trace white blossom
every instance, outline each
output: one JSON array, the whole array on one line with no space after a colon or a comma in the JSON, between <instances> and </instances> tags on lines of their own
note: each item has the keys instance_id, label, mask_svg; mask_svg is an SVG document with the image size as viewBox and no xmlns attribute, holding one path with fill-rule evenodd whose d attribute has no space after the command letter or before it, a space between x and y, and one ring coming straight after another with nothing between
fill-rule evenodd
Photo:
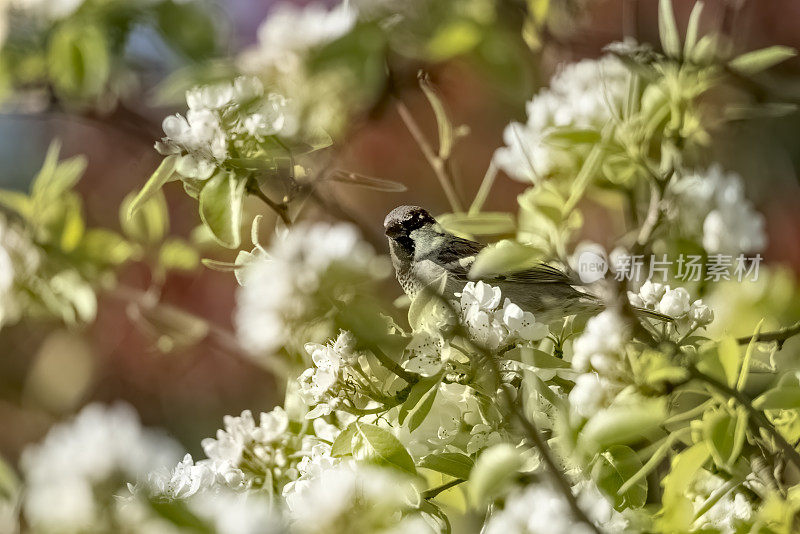
<instances>
[{"instance_id":1,"label":"white blossom","mask_svg":"<svg viewBox=\"0 0 800 534\"><path fill-rule=\"evenodd\" d=\"M11 0L12 6L18 11L29 14L33 16L51 20L57 20L70 16L82 6L85 0Z\"/></svg>"},{"instance_id":2,"label":"white blossom","mask_svg":"<svg viewBox=\"0 0 800 534\"><path fill-rule=\"evenodd\" d=\"M362 240L354 226L347 224L301 223L293 226L283 236L277 237L266 251L257 248L237 273L241 286L237 291L234 321L241 345L255 356L274 352L298 335L296 328L313 326L315 318L307 316L315 305L315 296L320 289L333 289L325 275L334 265L353 278L379 278L387 274L387 265L383 259L376 256L370 246ZM323 339L333 333L326 330Z\"/></svg>"},{"instance_id":3,"label":"white blossom","mask_svg":"<svg viewBox=\"0 0 800 534\"><path fill-rule=\"evenodd\" d=\"M231 145L236 148L236 152L246 156L249 150L256 150L264 137L279 134L284 126L284 109L287 99L276 94L265 95L261 81L254 77L240 77L233 81L196 87L186 92L187 110L185 117L179 114L164 118L162 125L166 137L155 146L164 155L181 154L177 169L185 178L206 179L212 175L216 167L229 158Z\"/></svg>"},{"instance_id":4,"label":"white blossom","mask_svg":"<svg viewBox=\"0 0 800 534\"><path fill-rule=\"evenodd\" d=\"M357 12L345 2L331 9L320 3L311 3L302 7L290 2L282 2L276 6L259 28L257 46L247 51L242 60L248 70L262 70L270 68L281 70L291 70L304 56L309 50L332 41L348 32L356 24Z\"/></svg>"},{"instance_id":5,"label":"white blossom","mask_svg":"<svg viewBox=\"0 0 800 534\"><path fill-rule=\"evenodd\" d=\"M563 495L546 483L530 485L512 495L506 500L504 508L491 515L484 529L484 534L580 534L593 532L589 526L577 521ZM628 523L612 506L593 484L584 484L575 492L580 506L602 531L613 532L622 532Z\"/></svg>"},{"instance_id":6,"label":"white blossom","mask_svg":"<svg viewBox=\"0 0 800 534\"><path fill-rule=\"evenodd\" d=\"M397 472L349 460L340 460L320 467L312 472L308 472L295 483L287 487L284 493L293 534L331 534L351 532L388 532L400 522L402 510L410 510L419 501L419 494L411 482Z\"/></svg>"},{"instance_id":7,"label":"white blossom","mask_svg":"<svg viewBox=\"0 0 800 534\"><path fill-rule=\"evenodd\" d=\"M528 120L525 124L514 122L508 125L502 135L506 146L496 150L495 161L508 175L517 180L539 182L557 169L569 166L572 160L570 154L548 142L547 137L556 127L599 128L608 121L626 94L628 73L624 66L613 56L605 56L597 60L584 60L565 66L551 81L550 87L539 92L526 106Z\"/></svg>"},{"instance_id":8,"label":"white blossom","mask_svg":"<svg viewBox=\"0 0 800 534\"><path fill-rule=\"evenodd\" d=\"M726 173L719 165L714 165L705 170L698 170L683 176L671 183L668 190L672 201L668 214L684 233L701 241L706 251L712 254L726 254L753 253L762 251L766 245L765 222L763 215L755 211L753 205L745 196L743 180L738 174L731 172Z\"/></svg>"},{"instance_id":9,"label":"white blossom","mask_svg":"<svg viewBox=\"0 0 800 534\"><path fill-rule=\"evenodd\" d=\"M579 375L575 380L575 385L569 394L569 402L571 407L580 415L586 418L590 418L603 408L607 407L613 400L620 388L616 387L611 381L592 372Z\"/></svg>"},{"instance_id":10,"label":"white blossom","mask_svg":"<svg viewBox=\"0 0 800 534\"><path fill-rule=\"evenodd\" d=\"M616 370L620 356L629 337L629 327L616 311L608 309L593 317L588 320L584 332L574 342L573 348L572 367L577 371L583 372L593 368L602 375L612 373Z\"/></svg>"},{"instance_id":11,"label":"white blossom","mask_svg":"<svg viewBox=\"0 0 800 534\"><path fill-rule=\"evenodd\" d=\"M326 344L310 343L306 344L305 349L312 359L314 366L304 371L298 379L298 390L305 403L313 409L305 415L307 419L311 419L330 414L339 402L338 393L333 386L344 384L348 377L355 377L353 366L359 357L354 350L355 338L350 332L342 331L335 341Z\"/></svg>"},{"instance_id":12,"label":"white blossom","mask_svg":"<svg viewBox=\"0 0 800 534\"><path fill-rule=\"evenodd\" d=\"M454 295L460 298L461 319L472 337L479 343L490 349L494 349L517 342L528 342L541 339L547 335L547 326L541 323L537 323L534 315L530 312L524 311L507 298L500 307L502 297L500 288L479 281L467 283L461 292Z\"/></svg>"},{"instance_id":13,"label":"white blossom","mask_svg":"<svg viewBox=\"0 0 800 534\"><path fill-rule=\"evenodd\" d=\"M668 289L658 303L657 310L662 313L671 317L679 318L684 316L689 311L690 305L690 296L688 292L685 288L680 287L673 289Z\"/></svg>"},{"instance_id":14,"label":"white blossom","mask_svg":"<svg viewBox=\"0 0 800 534\"><path fill-rule=\"evenodd\" d=\"M160 433L142 428L134 409L121 403L108 407L94 403L84 408L73 420L56 425L50 430L42 443L30 446L22 453L21 464L27 487L24 498L23 507L27 521L35 528L45 530L55 529L59 532L82 532L98 526L103 505L96 500L95 489L100 487L104 492L109 492L108 484L119 483L120 477L123 481L136 482L150 472L175 463L179 456L179 447L175 442Z\"/></svg>"}]
</instances>

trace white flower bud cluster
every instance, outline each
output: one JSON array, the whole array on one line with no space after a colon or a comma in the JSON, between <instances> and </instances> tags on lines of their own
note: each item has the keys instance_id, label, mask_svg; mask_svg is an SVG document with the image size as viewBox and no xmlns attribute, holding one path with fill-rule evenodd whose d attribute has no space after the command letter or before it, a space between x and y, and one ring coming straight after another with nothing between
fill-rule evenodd
<instances>
[{"instance_id":1,"label":"white flower bud cluster","mask_svg":"<svg viewBox=\"0 0 800 534\"><path fill-rule=\"evenodd\" d=\"M306 344L305 349L312 359L314 366L305 370L298 379L299 393L301 397L308 406L313 408L306 414L306 419L314 419L321 416L329 415L336 407L340 400L340 396L343 392L344 385L348 378L355 378L355 372L352 366L357 365L358 355L354 350L355 338L350 332L342 331L334 342L325 344L310 343Z\"/></svg>"},{"instance_id":2,"label":"white flower bud cluster","mask_svg":"<svg viewBox=\"0 0 800 534\"><path fill-rule=\"evenodd\" d=\"M124 491L125 486L113 487L122 480L131 481L143 480L149 472L174 464L180 456L180 446L162 434L142 427L135 411L129 405L117 404L109 407L92 403L83 409L73 420L53 426L42 443L26 447L21 459L21 467L27 484L22 507L28 523L35 532L85 532L102 528L105 503L97 500L113 492ZM115 530L110 524L108 530Z\"/></svg>"},{"instance_id":3,"label":"white flower bud cluster","mask_svg":"<svg viewBox=\"0 0 800 534\"><path fill-rule=\"evenodd\" d=\"M492 350L518 342L528 342L544 338L548 332L547 326L541 323L537 323L533 313L524 311L507 298L503 302L500 288L479 281L466 283L461 293L454 294L460 298L461 320L475 341L487 348Z\"/></svg>"},{"instance_id":4,"label":"white flower bud cluster","mask_svg":"<svg viewBox=\"0 0 800 534\"><path fill-rule=\"evenodd\" d=\"M177 166L178 173L188 178L204 180L212 176L218 166L227 160L232 150L240 157L247 157L249 152L257 150L257 145L267 137L280 133L283 127L285 100L282 96L275 94L265 95L263 85L257 77L238 77L234 82L198 87L187 91L186 98L189 109L185 117L179 114L165 118L162 125L166 136L156 147L163 155L182 154Z\"/></svg>"},{"instance_id":5,"label":"white flower bud cluster","mask_svg":"<svg viewBox=\"0 0 800 534\"><path fill-rule=\"evenodd\" d=\"M727 173L718 165L714 165L705 170L699 170L681 177L670 184L668 199L672 201L668 216L677 223L682 232L693 238L698 238L708 253L734 255L742 253L754 253L762 251L766 245L765 222L763 215L757 212L750 201L745 197L744 184L741 176L732 172Z\"/></svg>"},{"instance_id":6,"label":"white flower bud cluster","mask_svg":"<svg viewBox=\"0 0 800 534\"><path fill-rule=\"evenodd\" d=\"M281 2L276 6L258 29L258 42L257 46L245 52L241 60L246 70L256 70L275 69L279 71L293 71L296 65L309 50L334 40L350 31L357 19L357 12L349 2L344 2L331 9L320 3L311 3L302 7L290 2Z\"/></svg>"},{"instance_id":7,"label":"white flower bud cluster","mask_svg":"<svg viewBox=\"0 0 800 534\"><path fill-rule=\"evenodd\" d=\"M547 136L554 128L562 127L588 128L601 126L612 117L613 109L623 101L627 91L628 72L619 60L609 55L596 60L587 59L565 66L551 81L550 88L540 91L526 106L528 119L526 124L514 122L507 126L503 135L506 146L498 149L495 155L495 161L511 178L528 182L538 182L560 168L569 167L573 158L565 151L548 142Z\"/></svg>"},{"instance_id":8,"label":"white flower bud cluster","mask_svg":"<svg viewBox=\"0 0 800 534\"><path fill-rule=\"evenodd\" d=\"M254 356L273 353L294 339L324 339L335 334L331 327L319 337L306 336L297 330L303 325L314 324L318 326L322 318L309 316L315 305L315 298L319 291L324 290L329 293L336 293L339 286L327 275L334 266L340 273L340 278L349 280L378 279L388 274L388 265L383 258L376 256L372 248L361 239L355 227L349 224L301 223L295 225L274 240L267 250L259 246L251 253L240 253L241 261L237 260L242 266L236 273L242 287L237 291L234 321L240 343ZM341 290L353 290L351 285Z\"/></svg>"},{"instance_id":9,"label":"white flower bud cluster","mask_svg":"<svg viewBox=\"0 0 800 534\"><path fill-rule=\"evenodd\" d=\"M648 280L642 285L637 293L629 292L628 296L632 305L655 311L673 318L687 325L692 330L706 326L712 322L714 318L713 310L699 299L692 302L687 289L679 287L672 289L667 285Z\"/></svg>"},{"instance_id":10,"label":"white flower bud cluster","mask_svg":"<svg viewBox=\"0 0 800 534\"><path fill-rule=\"evenodd\" d=\"M40 262L40 254L35 245L27 235L14 226L8 223L4 217L0 214L0 328L3 324L15 321L20 314L22 305L17 285L24 282L27 277L36 271Z\"/></svg>"},{"instance_id":11,"label":"white flower bud cluster","mask_svg":"<svg viewBox=\"0 0 800 534\"><path fill-rule=\"evenodd\" d=\"M157 497L171 499L185 499L208 492L214 493L233 491L239 492L269 486L278 492L286 484L297 479L302 472L301 464L306 461L303 456L322 442L313 435L298 436L289 431L289 417L280 406L267 413L261 413L257 424L250 410L244 410L239 417L229 416L224 417L224 429L219 430L215 438L207 438L202 441L202 446L207 458L194 462L188 453L173 469L162 469L150 473L147 483L149 493ZM323 420L314 421L315 433L327 440L335 439L337 432L331 432L329 426Z\"/></svg>"}]
</instances>

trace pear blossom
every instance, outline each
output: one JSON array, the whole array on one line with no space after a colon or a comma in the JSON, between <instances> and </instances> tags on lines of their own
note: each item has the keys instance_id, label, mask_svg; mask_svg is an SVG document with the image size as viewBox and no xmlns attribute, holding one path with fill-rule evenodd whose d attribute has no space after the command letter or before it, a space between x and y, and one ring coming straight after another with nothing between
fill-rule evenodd
<instances>
[{"instance_id":1,"label":"pear blossom","mask_svg":"<svg viewBox=\"0 0 800 534\"><path fill-rule=\"evenodd\" d=\"M590 418L603 408L608 406L619 391L620 388L616 386L609 380L593 372L589 372L577 376L575 380L575 385L568 395L571 408L580 415L586 418Z\"/></svg>"},{"instance_id":2,"label":"pear blossom","mask_svg":"<svg viewBox=\"0 0 800 534\"><path fill-rule=\"evenodd\" d=\"M20 461L26 483L23 510L28 523L36 529L63 532L83 532L100 525L103 504L97 501L96 490L109 484L122 483L117 489L123 490L125 482L135 483L146 478L149 472L174 464L179 456L180 448L176 442L159 432L143 428L136 413L130 406L121 403L110 406L95 404L88 405L72 420L55 425L42 442L26 448Z\"/></svg>"},{"instance_id":3,"label":"pear blossom","mask_svg":"<svg viewBox=\"0 0 800 534\"><path fill-rule=\"evenodd\" d=\"M563 495L546 482L530 485L512 494L506 501L503 509L492 514L487 522L483 533L488 534L563 534L590 533L594 531L588 526L577 521ZM574 489L580 506L601 531L612 532L621 532L625 530L627 522L612 506L593 484L585 484Z\"/></svg>"},{"instance_id":4,"label":"pear blossom","mask_svg":"<svg viewBox=\"0 0 800 534\"><path fill-rule=\"evenodd\" d=\"M680 287L673 289L668 289L660 300L657 307L659 312L669 316L678 318L683 316L689 311L690 305L690 296L688 292L685 288Z\"/></svg>"},{"instance_id":5,"label":"pear blossom","mask_svg":"<svg viewBox=\"0 0 800 534\"><path fill-rule=\"evenodd\" d=\"M584 332L575 341L573 347L572 366L574 370L583 372L593 368L602 375L612 373L616 370L625 345L629 338L629 327L616 310L608 309L588 320Z\"/></svg>"},{"instance_id":6,"label":"pear blossom","mask_svg":"<svg viewBox=\"0 0 800 534\"><path fill-rule=\"evenodd\" d=\"M178 114L166 117L161 125L166 136L155 147L164 155L179 154L181 158L176 168L184 177L203 180L209 178L217 167L223 164L228 158L232 147L240 154L246 156L249 151L258 151L258 145L265 137L280 134L284 125L284 108L287 100L282 96L274 93L265 95L263 85L259 79L254 77L239 77L235 81L196 87L185 92L188 109L185 116Z\"/></svg>"},{"instance_id":7,"label":"pear blossom","mask_svg":"<svg viewBox=\"0 0 800 534\"><path fill-rule=\"evenodd\" d=\"M361 239L355 227L348 224L298 223L274 240L268 249L257 246L252 253L241 253L237 275L241 287L237 290L234 322L240 343L257 359L262 355L269 355L295 339L322 341L335 334L332 326L326 326L325 319L314 315L313 311L317 306L316 295L321 291L345 294L353 287L336 285L327 275L334 268L349 275L353 279L380 279L387 275L389 267L385 259L376 256L372 248ZM308 336L298 328L307 328L317 333Z\"/></svg>"},{"instance_id":8,"label":"pear blossom","mask_svg":"<svg viewBox=\"0 0 800 534\"><path fill-rule=\"evenodd\" d=\"M500 308L502 297L500 288L479 281L467 283L461 292L454 295L460 298L461 320L475 341L492 350L517 342L529 342L541 339L547 335L547 326L541 323L537 323L534 315L530 312L524 311L507 298Z\"/></svg>"},{"instance_id":9,"label":"pear blossom","mask_svg":"<svg viewBox=\"0 0 800 534\"><path fill-rule=\"evenodd\" d=\"M553 145L547 138L554 129L560 127L570 127L583 128L600 127L612 117L615 109L623 100L627 91L628 72L619 60L612 56L608 55L596 60L584 60L564 66L552 79L550 87L539 92L526 106L528 121L524 124L513 122L504 129L503 138L506 145L496 151L494 162L515 180L539 182L558 169L569 168L573 160L568 152Z\"/></svg>"},{"instance_id":10,"label":"pear blossom","mask_svg":"<svg viewBox=\"0 0 800 534\"><path fill-rule=\"evenodd\" d=\"M763 215L757 212L750 201L746 198L742 177L736 173L724 171L720 165L713 165L707 169L696 170L679 177L668 186L668 198L671 202L668 215L684 235L698 239L709 254L735 255L741 253L754 253L762 251L766 245L765 222Z\"/></svg>"}]
</instances>

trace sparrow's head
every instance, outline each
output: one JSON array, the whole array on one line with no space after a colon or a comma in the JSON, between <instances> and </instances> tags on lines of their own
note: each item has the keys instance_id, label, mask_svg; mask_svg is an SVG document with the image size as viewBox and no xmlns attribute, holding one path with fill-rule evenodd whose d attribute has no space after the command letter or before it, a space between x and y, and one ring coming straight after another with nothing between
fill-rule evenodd
<instances>
[{"instance_id":1,"label":"sparrow's head","mask_svg":"<svg viewBox=\"0 0 800 534\"><path fill-rule=\"evenodd\" d=\"M436 220L423 208L416 206L409 206L408 205L398 207L391 211L386 217L384 221L384 227L386 235L391 239L396 239L406 237L412 232L430 224L436 224Z\"/></svg>"}]
</instances>

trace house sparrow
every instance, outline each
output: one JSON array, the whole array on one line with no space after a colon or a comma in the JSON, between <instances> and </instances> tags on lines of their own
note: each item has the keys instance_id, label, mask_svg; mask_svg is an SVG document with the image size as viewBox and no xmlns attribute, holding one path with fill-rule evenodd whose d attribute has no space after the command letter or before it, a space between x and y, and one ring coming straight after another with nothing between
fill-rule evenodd
<instances>
[{"instance_id":1,"label":"house sparrow","mask_svg":"<svg viewBox=\"0 0 800 534\"><path fill-rule=\"evenodd\" d=\"M449 299L462 290L465 284L471 280L468 276L469 270L477 255L486 245L458 237L445 231L425 209L415 206L401 206L389 212L384 222L385 232L388 238L391 257L397 278L406 294L413 299L425 287L434 287L443 282L443 296ZM548 323L579 313L600 311L604 304L596 297L576 289L577 282L561 271L543 263L522 271L483 278L484 282L500 288L502 295L525 310L533 313L537 321Z\"/></svg>"}]
</instances>

